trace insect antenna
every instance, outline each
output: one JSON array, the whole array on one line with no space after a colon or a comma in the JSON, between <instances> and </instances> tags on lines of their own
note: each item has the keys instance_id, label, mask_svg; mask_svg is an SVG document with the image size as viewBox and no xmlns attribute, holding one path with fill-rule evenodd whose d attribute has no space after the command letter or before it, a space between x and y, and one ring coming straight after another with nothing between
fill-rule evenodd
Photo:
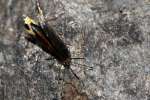
<instances>
[{"instance_id":1,"label":"insect antenna","mask_svg":"<svg viewBox=\"0 0 150 100\"><path fill-rule=\"evenodd\" d=\"M81 82L83 87L85 86L83 81L78 77L76 73L75 74L72 68L69 68L69 71L74 75L77 80Z\"/></svg>"},{"instance_id":2,"label":"insect antenna","mask_svg":"<svg viewBox=\"0 0 150 100\"><path fill-rule=\"evenodd\" d=\"M86 59L83 57L73 57L70 59Z\"/></svg>"},{"instance_id":3,"label":"insect antenna","mask_svg":"<svg viewBox=\"0 0 150 100\"><path fill-rule=\"evenodd\" d=\"M75 72L71 69L73 68L69 68L71 72L71 74L72 72L74 76L79 80L81 79L75 74L77 73L73 73Z\"/></svg>"}]
</instances>

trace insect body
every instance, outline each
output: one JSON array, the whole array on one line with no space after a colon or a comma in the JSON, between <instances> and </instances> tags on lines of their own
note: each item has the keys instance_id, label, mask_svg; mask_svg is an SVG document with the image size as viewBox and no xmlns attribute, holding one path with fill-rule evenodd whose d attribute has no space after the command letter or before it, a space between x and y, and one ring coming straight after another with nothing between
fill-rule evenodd
<instances>
[{"instance_id":1,"label":"insect body","mask_svg":"<svg viewBox=\"0 0 150 100\"><path fill-rule=\"evenodd\" d=\"M26 30L28 33L26 39L36 45L37 45L41 48L46 52L54 57L57 61L63 65L64 65L65 68L69 68L70 66L71 60L71 56L70 52L65 44L57 35L53 29L53 28L50 27L46 22L40 23L41 22L36 22L32 19L28 17L27 16L24 20L24 25L26 29Z\"/></svg>"},{"instance_id":2,"label":"insect body","mask_svg":"<svg viewBox=\"0 0 150 100\"><path fill-rule=\"evenodd\" d=\"M44 16L39 4L38 0L37 1L37 8L38 12L39 16L38 14L39 21L35 21L29 17L26 16L24 19L24 25L26 30L28 34L27 33L26 39L32 43L39 46L41 48L46 52L51 55L61 64L67 69L69 69L74 75L78 80L79 78L73 71L70 67L71 61L71 56L70 52L65 44L59 37L51 26L48 24L47 23Z\"/></svg>"}]
</instances>

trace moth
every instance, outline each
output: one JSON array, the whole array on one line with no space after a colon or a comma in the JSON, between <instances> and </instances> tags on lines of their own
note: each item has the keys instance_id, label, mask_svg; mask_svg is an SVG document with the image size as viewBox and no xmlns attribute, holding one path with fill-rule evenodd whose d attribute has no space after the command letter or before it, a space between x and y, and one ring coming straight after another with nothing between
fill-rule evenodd
<instances>
[{"instance_id":1,"label":"moth","mask_svg":"<svg viewBox=\"0 0 150 100\"><path fill-rule=\"evenodd\" d=\"M66 45L60 38L56 33L54 29L47 23L45 19L42 11L40 7L38 1L37 3L37 7L39 15L38 17L39 19L40 20L36 21L31 18L27 16L24 17L24 26L27 32L27 34L26 39L32 43L38 46L44 51L52 56L61 64L67 69L69 69L74 75L78 80L79 78L73 71L70 67L71 61L71 54L67 46Z\"/></svg>"}]
</instances>

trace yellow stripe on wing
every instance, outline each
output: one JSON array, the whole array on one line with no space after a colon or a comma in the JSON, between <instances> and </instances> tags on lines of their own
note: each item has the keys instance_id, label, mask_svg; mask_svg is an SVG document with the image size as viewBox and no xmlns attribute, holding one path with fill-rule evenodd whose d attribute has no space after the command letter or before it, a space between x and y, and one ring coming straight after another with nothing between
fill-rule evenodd
<instances>
[{"instance_id":1,"label":"yellow stripe on wing","mask_svg":"<svg viewBox=\"0 0 150 100\"><path fill-rule=\"evenodd\" d=\"M34 33L31 27L31 23L34 24L38 25L37 24L33 19L32 19L27 16L27 17L24 18L24 24L28 25L29 29L26 29L27 32L32 35L35 35L37 33Z\"/></svg>"}]
</instances>

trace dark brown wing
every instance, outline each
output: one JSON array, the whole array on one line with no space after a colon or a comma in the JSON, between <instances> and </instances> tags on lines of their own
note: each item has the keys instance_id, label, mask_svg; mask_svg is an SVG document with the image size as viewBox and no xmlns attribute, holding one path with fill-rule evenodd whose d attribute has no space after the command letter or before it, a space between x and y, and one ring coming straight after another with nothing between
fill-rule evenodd
<instances>
[{"instance_id":1,"label":"dark brown wing","mask_svg":"<svg viewBox=\"0 0 150 100\"><path fill-rule=\"evenodd\" d=\"M71 56L70 52L67 47L61 39L57 36L55 32L52 28L48 26L48 24L43 23L42 25L40 24L35 24L31 23L30 26L32 30L35 34L35 35L28 34L28 35L27 39L34 44L38 45L41 48L46 52L51 55L62 64L66 67L69 67L70 65L71 60ZM27 29L27 26L26 27Z\"/></svg>"},{"instance_id":2,"label":"dark brown wing","mask_svg":"<svg viewBox=\"0 0 150 100\"><path fill-rule=\"evenodd\" d=\"M70 52L65 44L59 37L60 36L57 36L56 32L52 29L54 28L51 28L47 23L46 25L45 23L41 25L43 33L44 33L44 35L47 39L54 49L55 51L52 55L60 62L65 65L65 64L68 65L66 64L70 65L71 57L71 56Z\"/></svg>"},{"instance_id":3,"label":"dark brown wing","mask_svg":"<svg viewBox=\"0 0 150 100\"><path fill-rule=\"evenodd\" d=\"M32 43L39 46L41 48L46 52L50 54L53 53L54 50L51 45L48 41L43 34L40 26L39 25L31 24L32 31L36 34L35 35L29 34L28 33L26 39Z\"/></svg>"}]
</instances>

